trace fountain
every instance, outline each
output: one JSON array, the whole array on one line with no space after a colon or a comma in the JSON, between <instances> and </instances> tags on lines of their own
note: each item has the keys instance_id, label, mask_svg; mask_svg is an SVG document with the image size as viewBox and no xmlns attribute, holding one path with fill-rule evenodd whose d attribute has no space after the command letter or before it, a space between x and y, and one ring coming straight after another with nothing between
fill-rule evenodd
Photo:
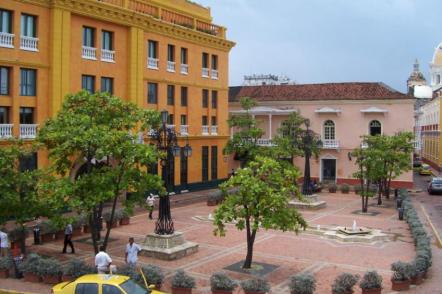
<instances>
[{"instance_id":1,"label":"fountain","mask_svg":"<svg viewBox=\"0 0 442 294\"><path fill-rule=\"evenodd\" d=\"M356 220L354 220L353 223L351 230L346 227L339 227L337 228L339 233L342 233L346 235L366 235L371 233L371 230L368 229L363 227L359 227L358 229L357 225Z\"/></svg>"}]
</instances>

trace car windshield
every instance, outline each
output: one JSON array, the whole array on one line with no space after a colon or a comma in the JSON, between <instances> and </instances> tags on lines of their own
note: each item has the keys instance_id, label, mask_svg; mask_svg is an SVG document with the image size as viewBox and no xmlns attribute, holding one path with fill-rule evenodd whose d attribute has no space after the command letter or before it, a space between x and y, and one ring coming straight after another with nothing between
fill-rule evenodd
<instances>
[{"instance_id":1,"label":"car windshield","mask_svg":"<svg viewBox=\"0 0 442 294\"><path fill-rule=\"evenodd\" d=\"M147 290L145 289L135 282L133 280L129 279L121 284L119 286L127 292L125 293L132 294L147 294L151 293L151 290L147 289Z\"/></svg>"},{"instance_id":2,"label":"car windshield","mask_svg":"<svg viewBox=\"0 0 442 294\"><path fill-rule=\"evenodd\" d=\"M426 170L430 169L430 166L427 165L423 165L422 168Z\"/></svg>"},{"instance_id":3,"label":"car windshield","mask_svg":"<svg viewBox=\"0 0 442 294\"><path fill-rule=\"evenodd\" d=\"M431 182L434 184L442 185L442 179L436 179Z\"/></svg>"}]
</instances>

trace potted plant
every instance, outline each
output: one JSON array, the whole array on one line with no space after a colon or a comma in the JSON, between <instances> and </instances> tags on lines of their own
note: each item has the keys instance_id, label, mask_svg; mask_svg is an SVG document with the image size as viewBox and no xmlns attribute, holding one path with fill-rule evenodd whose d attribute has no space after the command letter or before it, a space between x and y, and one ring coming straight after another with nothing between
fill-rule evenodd
<instances>
[{"instance_id":1,"label":"potted plant","mask_svg":"<svg viewBox=\"0 0 442 294\"><path fill-rule=\"evenodd\" d=\"M42 258L40 261L38 268L37 274L41 277L44 283L49 284L55 284L60 282L60 280L62 272L62 267L59 261L53 258Z\"/></svg>"},{"instance_id":2,"label":"potted plant","mask_svg":"<svg viewBox=\"0 0 442 294\"><path fill-rule=\"evenodd\" d=\"M132 215L131 210L130 212L127 208L119 211L120 216L120 220L119 224L122 225L129 225L130 223L130 216Z\"/></svg>"},{"instance_id":3,"label":"potted plant","mask_svg":"<svg viewBox=\"0 0 442 294\"><path fill-rule=\"evenodd\" d=\"M404 262L398 261L391 265L391 270L393 271L393 275L391 279L392 283L392 290L396 291L400 291L407 290L410 288L410 281L411 269L410 264Z\"/></svg>"},{"instance_id":4,"label":"potted plant","mask_svg":"<svg viewBox=\"0 0 442 294\"><path fill-rule=\"evenodd\" d=\"M106 225L107 227L111 226L113 228L117 227L118 223L117 215L115 211L114 217L111 225L111 211L109 211L103 214L104 221L105 219Z\"/></svg>"},{"instance_id":5,"label":"potted plant","mask_svg":"<svg viewBox=\"0 0 442 294\"><path fill-rule=\"evenodd\" d=\"M68 262L62 269L62 280L65 281L70 281L75 279L83 275L88 274L95 273L96 271L95 267L89 265L82 260L75 258L71 258Z\"/></svg>"},{"instance_id":6,"label":"potted plant","mask_svg":"<svg viewBox=\"0 0 442 294\"><path fill-rule=\"evenodd\" d=\"M11 249L14 249L19 247L22 240L24 241L29 235L29 232L27 228L25 227L17 226L19 227L16 227L12 230L8 232L8 239L10 240L11 244Z\"/></svg>"},{"instance_id":7,"label":"potted plant","mask_svg":"<svg viewBox=\"0 0 442 294\"><path fill-rule=\"evenodd\" d=\"M245 294L264 294L270 291L270 285L265 279L257 278L252 278L254 279L244 280L246 281L241 281L240 284Z\"/></svg>"},{"instance_id":8,"label":"potted plant","mask_svg":"<svg viewBox=\"0 0 442 294\"><path fill-rule=\"evenodd\" d=\"M219 272L213 274L210 279L210 282L212 294L232 294L234 289L238 286L238 283L232 279L227 275L225 273Z\"/></svg>"},{"instance_id":9,"label":"potted plant","mask_svg":"<svg viewBox=\"0 0 442 294\"><path fill-rule=\"evenodd\" d=\"M328 185L328 189L329 193L336 193L337 191L337 185L334 183Z\"/></svg>"},{"instance_id":10,"label":"potted plant","mask_svg":"<svg viewBox=\"0 0 442 294\"><path fill-rule=\"evenodd\" d=\"M23 262L18 265L18 267L19 271L23 273L24 277L24 280L28 282L33 282L35 283L40 282L40 276L36 273L38 273L42 257L38 254L32 253L25 258Z\"/></svg>"},{"instance_id":11,"label":"potted plant","mask_svg":"<svg viewBox=\"0 0 442 294\"><path fill-rule=\"evenodd\" d=\"M54 235L57 231L57 228L52 221L48 220L47 220L40 222L40 231L41 241L42 243L49 242L53 241L54 237Z\"/></svg>"},{"instance_id":12,"label":"potted plant","mask_svg":"<svg viewBox=\"0 0 442 294\"><path fill-rule=\"evenodd\" d=\"M344 194L348 194L350 190L350 186L348 184L344 184L340 187L340 191Z\"/></svg>"},{"instance_id":13,"label":"potted plant","mask_svg":"<svg viewBox=\"0 0 442 294\"><path fill-rule=\"evenodd\" d=\"M188 275L182 270L178 270L173 277L171 282L172 286L172 294L191 294L192 292L192 288L195 288L196 284L195 279L192 277Z\"/></svg>"},{"instance_id":14,"label":"potted plant","mask_svg":"<svg viewBox=\"0 0 442 294\"><path fill-rule=\"evenodd\" d=\"M421 256L417 256L414 261L415 265L416 265L416 269L421 279L425 278L429 265L429 263L427 259ZM415 282L420 282L416 280Z\"/></svg>"},{"instance_id":15,"label":"potted plant","mask_svg":"<svg viewBox=\"0 0 442 294\"><path fill-rule=\"evenodd\" d=\"M353 289L354 285L358 282L359 278L359 276L348 273L343 273L336 277L332 286L332 293L335 294L349 294L353 293Z\"/></svg>"},{"instance_id":16,"label":"potted plant","mask_svg":"<svg viewBox=\"0 0 442 294\"><path fill-rule=\"evenodd\" d=\"M164 280L165 276L162 270L159 266L149 264L147 265L142 267L143 274L144 274L148 284L154 284L156 289L161 289L162 284Z\"/></svg>"},{"instance_id":17,"label":"potted plant","mask_svg":"<svg viewBox=\"0 0 442 294\"><path fill-rule=\"evenodd\" d=\"M362 290L362 294L380 294L382 289L382 278L377 272L373 270L374 271L367 271L362 278L362 279L359 285Z\"/></svg>"},{"instance_id":18,"label":"potted plant","mask_svg":"<svg viewBox=\"0 0 442 294\"><path fill-rule=\"evenodd\" d=\"M135 268L126 264L122 266L117 268L117 274L122 275L128 276L129 277L135 281L137 281L140 285L144 285L144 281L140 273L137 272Z\"/></svg>"},{"instance_id":19,"label":"potted plant","mask_svg":"<svg viewBox=\"0 0 442 294\"><path fill-rule=\"evenodd\" d=\"M423 275L418 268L416 260L414 260L414 261L410 263L410 284L414 285L418 285L422 284L423 280Z\"/></svg>"},{"instance_id":20,"label":"potted plant","mask_svg":"<svg viewBox=\"0 0 442 294\"><path fill-rule=\"evenodd\" d=\"M209 193L207 197L207 205L210 206L214 206L222 202L223 197L222 192L221 190L216 190L214 191Z\"/></svg>"},{"instance_id":21,"label":"potted plant","mask_svg":"<svg viewBox=\"0 0 442 294\"><path fill-rule=\"evenodd\" d=\"M316 288L316 281L313 275L308 273L299 273L301 274L297 274L290 277L289 285L290 293L293 294L313 294Z\"/></svg>"},{"instance_id":22,"label":"potted plant","mask_svg":"<svg viewBox=\"0 0 442 294\"><path fill-rule=\"evenodd\" d=\"M9 276L9 270L14 267L12 256L8 255L9 256L1 257L0 258L0 278L8 278Z\"/></svg>"}]
</instances>

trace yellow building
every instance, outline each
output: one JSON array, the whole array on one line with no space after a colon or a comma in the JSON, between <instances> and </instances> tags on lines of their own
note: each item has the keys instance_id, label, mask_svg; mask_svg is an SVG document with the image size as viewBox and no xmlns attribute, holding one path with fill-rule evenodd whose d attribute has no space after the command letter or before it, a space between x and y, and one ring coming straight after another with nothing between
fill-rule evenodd
<instances>
[{"instance_id":1,"label":"yellow building","mask_svg":"<svg viewBox=\"0 0 442 294\"><path fill-rule=\"evenodd\" d=\"M189 164L184 157L175 159L174 180L177 191L207 186L227 177L227 162L221 154L228 137L227 115L228 85L228 54L234 43L226 39L226 28L212 24L210 9L186 0L1 0L0 5L0 138L4 139L13 136L29 140L35 138L38 126L57 113L66 94L84 89L95 91L108 91L141 107L161 110L166 109L170 113L169 122L179 135L178 145L183 146L188 142L194 150ZM26 164L44 167L48 162L46 153L40 152Z\"/></svg>"}]
</instances>

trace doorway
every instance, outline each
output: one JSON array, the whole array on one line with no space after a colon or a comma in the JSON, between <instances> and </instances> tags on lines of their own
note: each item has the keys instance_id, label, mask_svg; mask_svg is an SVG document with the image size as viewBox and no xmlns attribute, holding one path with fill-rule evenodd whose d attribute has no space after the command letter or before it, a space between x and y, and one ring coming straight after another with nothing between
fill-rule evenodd
<instances>
[{"instance_id":1,"label":"doorway","mask_svg":"<svg viewBox=\"0 0 442 294\"><path fill-rule=\"evenodd\" d=\"M322 176L322 182L330 182L335 183L336 181L336 159L323 159L321 160L322 166L322 172L321 170Z\"/></svg>"}]
</instances>

